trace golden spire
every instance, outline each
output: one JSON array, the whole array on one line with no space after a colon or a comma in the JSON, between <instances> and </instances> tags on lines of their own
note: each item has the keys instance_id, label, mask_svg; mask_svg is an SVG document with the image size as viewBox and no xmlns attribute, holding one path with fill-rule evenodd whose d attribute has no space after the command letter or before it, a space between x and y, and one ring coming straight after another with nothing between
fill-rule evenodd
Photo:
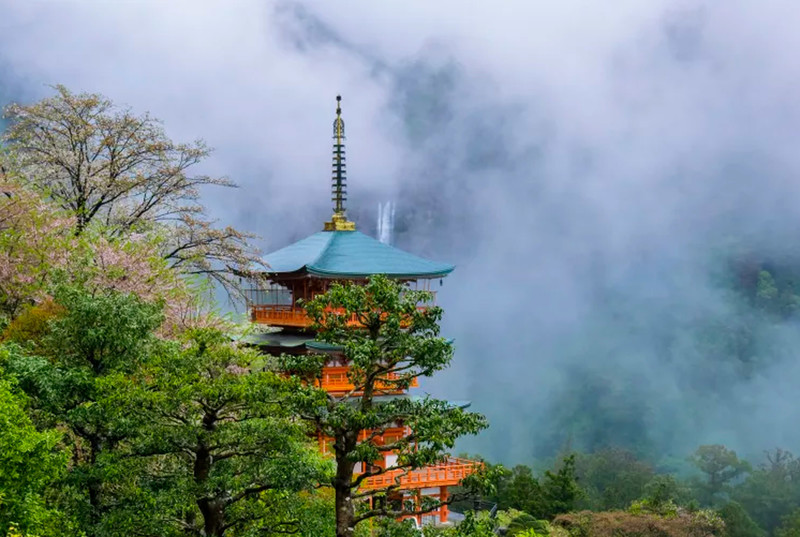
<instances>
[{"instance_id":1,"label":"golden spire","mask_svg":"<svg viewBox=\"0 0 800 537\"><path fill-rule=\"evenodd\" d=\"M333 152L332 198L334 203L332 220L324 223L324 231L355 231L355 223L347 220L345 204L346 199L346 170L344 142L345 137L344 122L341 116L341 96L337 95L336 119L333 124L333 137L334 141Z\"/></svg>"}]
</instances>

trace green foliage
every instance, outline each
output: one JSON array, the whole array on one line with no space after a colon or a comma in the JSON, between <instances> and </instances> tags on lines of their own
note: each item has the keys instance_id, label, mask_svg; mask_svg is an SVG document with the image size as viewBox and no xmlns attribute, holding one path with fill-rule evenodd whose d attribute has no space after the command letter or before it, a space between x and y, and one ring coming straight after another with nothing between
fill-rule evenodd
<instances>
[{"instance_id":1,"label":"green foliage","mask_svg":"<svg viewBox=\"0 0 800 537\"><path fill-rule=\"evenodd\" d=\"M424 537L495 537L498 523L484 512L477 513L473 511L466 511L464 520L453 527L445 528L426 527L424 530Z\"/></svg>"},{"instance_id":2,"label":"green foliage","mask_svg":"<svg viewBox=\"0 0 800 537\"><path fill-rule=\"evenodd\" d=\"M730 489L730 482L752 469L748 463L739 459L734 451L728 449L721 445L704 445L699 447L689 460L706 476L705 482L698 483L698 497L705 505L711 505L721 493L726 492Z\"/></svg>"},{"instance_id":3,"label":"green foliage","mask_svg":"<svg viewBox=\"0 0 800 537\"><path fill-rule=\"evenodd\" d=\"M66 470L68 453L57 446L62 435L55 430L37 431L24 410L24 397L15 393L11 382L0 378L0 535L5 535L13 525L18 531L45 536L57 536L67 522L59 513L49 508L45 499L48 490ZM0 353L4 352L0 346Z\"/></svg>"},{"instance_id":4,"label":"green foliage","mask_svg":"<svg viewBox=\"0 0 800 537\"><path fill-rule=\"evenodd\" d=\"M514 509L522 511L539 519L552 519L556 514L572 511L583 493L578 484L575 473L576 458L574 454L567 456L560 461L555 471L547 470L541 479L537 479L529 467L521 465L517 466L510 472L506 472L498 484L496 494L489 497L496 501L500 509Z\"/></svg>"},{"instance_id":5,"label":"green foliage","mask_svg":"<svg viewBox=\"0 0 800 537\"><path fill-rule=\"evenodd\" d=\"M721 508L718 512L725 524L725 537L764 537L766 534L752 519L742 507L741 505L735 502L729 502Z\"/></svg>"},{"instance_id":6,"label":"green foliage","mask_svg":"<svg viewBox=\"0 0 800 537\"><path fill-rule=\"evenodd\" d=\"M370 537L422 537L422 532L416 528L414 521L410 519L398 520L386 518L378 519L374 524L374 528L368 532ZM367 532L363 533L366 537ZM428 535L426 531L426 537Z\"/></svg>"},{"instance_id":7,"label":"green foliage","mask_svg":"<svg viewBox=\"0 0 800 537\"><path fill-rule=\"evenodd\" d=\"M503 480L498 488L497 501L501 509L512 509L522 511L535 516L539 516L546 511L542 489L530 466L518 465L513 468L508 476Z\"/></svg>"},{"instance_id":8,"label":"green foliage","mask_svg":"<svg viewBox=\"0 0 800 537\"><path fill-rule=\"evenodd\" d=\"M498 511L496 515L497 523L500 529L505 531L505 535L516 537L534 535L548 535L550 531L550 524L545 520L540 520L527 513L519 511L515 509L510 509L503 511Z\"/></svg>"},{"instance_id":9,"label":"green foliage","mask_svg":"<svg viewBox=\"0 0 800 537\"><path fill-rule=\"evenodd\" d=\"M337 535L350 535L358 522L377 516L397 516L408 511L395 509L386 502L356 514L352 494L362 481L370 476L394 470L411 470L445 461L457 438L467 434L474 434L488 426L485 417L443 401L430 398L380 397L408 389L416 378L431 375L449 365L453 352L451 343L438 334L442 310L434 306L421 309L417 305L431 300L431 293L409 290L402 284L382 276L374 276L365 284L332 285L328 292L305 304L306 311L313 320L318 339L332 346L349 367L348 377L354 388L347 395L359 394L356 398L332 396L308 382L293 393L292 402L299 414L312 424L317 434L332 439L337 471L331 483L337 494ZM320 374L323 360L316 356L283 357L282 368L309 381ZM361 431L380 431L399 422L408 426L412 432L404 437L382 445L360 437ZM389 468L375 470L356 476L354 470L356 462L381 460L387 452L398 454L397 463ZM470 487L487 484L490 480L475 476L466 483ZM382 498L397 485L366 494Z\"/></svg>"},{"instance_id":10,"label":"green foliage","mask_svg":"<svg viewBox=\"0 0 800 537\"><path fill-rule=\"evenodd\" d=\"M141 474L154 496L156 516L150 515L150 521L174 527L176 531L187 526L204 535L222 536L228 526L243 534L260 533L281 529L298 531L304 527L292 493L311 488L316 483L327 478L330 469L307 439L306 432L282 403L296 386L272 372L252 369L261 358L257 352L236 347L222 333L211 330L193 331L182 348L170 347L155 355L142 371L142 382L131 392L131 402L141 413L148 426L137 430L132 438L130 454L144 457L147 462Z\"/></svg>"},{"instance_id":11,"label":"green foliage","mask_svg":"<svg viewBox=\"0 0 800 537\"><path fill-rule=\"evenodd\" d=\"M634 501L627 511L635 515L647 513L653 514L666 517L678 516L679 508L672 500L657 503L647 499L641 499L643 500Z\"/></svg>"},{"instance_id":12,"label":"green foliage","mask_svg":"<svg viewBox=\"0 0 800 537\"><path fill-rule=\"evenodd\" d=\"M655 472L651 466L637 459L633 453L619 448L608 448L595 453L580 455L576 461L576 476L586 494L580 503L583 507L593 510L601 510L624 509L633 501L643 496L647 484L653 479Z\"/></svg>"},{"instance_id":13,"label":"green foliage","mask_svg":"<svg viewBox=\"0 0 800 537\"><path fill-rule=\"evenodd\" d=\"M157 307L143 303L133 296L112 292L93 295L77 287L61 287L56 290L55 301L66 313L50 322L36 349L44 356L30 355L18 348L10 354L7 368L19 381L20 386L30 397L32 414L41 427L58 427L66 432L65 440L74 453L70 471L63 477L59 499L62 505L91 535L99 531L101 519L115 501L116 493L125 488L128 477L124 464L115 457L114 449L138 427L144 425L136 414L131 413L120 395L129 382L127 375L135 371L158 343L151 333L160 325L162 317Z\"/></svg>"},{"instance_id":14,"label":"green foliage","mask_svg":"<svg viewBox=\"0 0 800 537\"><path fill-rule=\"evenodd\" d=\"M685 505L690 501L691 493L689 489L678 481L674 476L662 474L654 476L645 486L643 498L652 506L658 510L661 506L668 503L679 505Z\"/></svg>"},{"instance_id":15,"label":"green foliage","mask_svg":"<svg viewBox=\"0 0 800 537\"><path fill-rule=\"evenodd\" d=\"M582 496L582 491L577 482L575 472L575 464L576 456L572 454L564 458L556 471L546 471L542 484L542 491L547 507L547 511L543 517L549 519L558 514L573 510L577 501Z\"/></svg>"},{"instance_id":16,"label":"green foliage","mask_svg":"<svg viewBox=\"0 0 800 537\"><path fill-rule=\"evenodd\" d=\"M6 327L3 331L0 340L5 341L10 341L18 343L28 343L37 344L43 337L47 333L49 322L56 318L63 313L63 308L58 305L52 300L48 300L40 304L24 308Z\"/></svg>"},{"instance_id":17,"label":"green foliage","mask_svg":"<svg viewBox=\"0 0 800 537\"><path fill-rule=\"evenodd\" d=\"M797 537L800 533L800 508L796 508L789 514L783 517L780 527L775 530L775 537Z\"/></svg>"},{"instance_id":18,"label":"green foliage","mask_svg":"<svg viewBox=\"0 0 800 537\"><path fill-rule=\"evenodd\" d=\"M153 333L161 324L163 317L160 305L143 303L136 295L113 292L89 293L80 287L62 286L55 290L55 302L67 312L64 316L53 321L43 342L46 352L64 366L79 369L90 369L95 376L113 372L131 372L146 359L148 353L156 343Z\"/></svg>"},{"instance_id":19,"label":"green foliage","mask_svg":"<svg viewBox=\"0 0 800 537\"><path fill-rule=\"evenodd\" d=\"M771 452L766 453L766 462L752 471L742 483L737 485L731 492L732 497L746 510L759 526L770 532L774 532L788 514L800 504L800 462L788 451L777 449Z\"/></svg>"}]
</instances>

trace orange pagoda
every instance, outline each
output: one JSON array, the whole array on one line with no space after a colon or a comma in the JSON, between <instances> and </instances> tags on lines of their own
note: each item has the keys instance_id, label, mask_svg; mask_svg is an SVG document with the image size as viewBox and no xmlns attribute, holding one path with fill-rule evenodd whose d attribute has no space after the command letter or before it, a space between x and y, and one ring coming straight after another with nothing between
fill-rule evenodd
<instances>
[{"instance_id":1,"label":"orange pagoda","mask_svg":"<svg viewBox=\"0 0 800 537\"><path fill-rule=\"evenodd\" d=\"M266 284L247 293L247 306L252 322L274 326L274 331L259 335L257 345L270 354L292 354L323 353L327 356L321 379L321 388L335 395L343 395L354 389L348 378L348 368L341 354L328 345L315 341L311 320L297 304L299 299L308 300L327 291L333 282L348 282L364 283L370 275L383 274L419 289L431 291L431 282L446 277L455 266L421 258L381 242L356 230L355 223L348 220L346 212L346 175L344 129L340 104L338 95L334 129L332 193L333 215L321 231L265 256L269 272L263 274ZM477 465L471 461L452 458L445 463L408 472L397 470L371 477L361 484L364 489L381 489L399 481L402 496L397 498L419 506L423 495L445 500L448 495L448 487L454 486L476 469ZM398 424L373 441L380 444L390 443L411 433L409 427ZM418 523L447 523L448 507L443 506L437 511L415 517ZM397 454L387 453L384 460L373 461L374 465L385 468L395 465ZM330 439L318 438L322 453L330 453ZM403 391L395 391L389 395L413 397ZM467 407L465 402L453 403ZM370 431L363 431L364 439Z\"/></svg>"}]
</instances>

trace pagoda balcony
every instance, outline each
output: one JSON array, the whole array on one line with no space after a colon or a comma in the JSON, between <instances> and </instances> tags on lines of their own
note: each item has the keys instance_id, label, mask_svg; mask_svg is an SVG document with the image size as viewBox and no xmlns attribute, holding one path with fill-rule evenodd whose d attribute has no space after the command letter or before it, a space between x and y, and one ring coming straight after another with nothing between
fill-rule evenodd
<instances>
[{"instance_id":1,"label":"pagoda balcony","mask_svg":"<svg viewBox=\"0 0 800 537\"><path fill-rule=\"evenodd\" d=\"M345 366L336 366L332 367L323 367L322 376L319 382L319 387L330 393L347 393L354 390L355 387L347 376L349 367ZM398 394L403 393L406 391L390 383L381 382L380 380L375 383L375 389L383 394ZM397 380L400 376L395 373L387 373L384 378L389 381ZM413 378L409 387L418 387L418 383L417 378ZM355 396L361 392L354 392Z\"/></svg>"},{"instance_id":2,"label":"pagoda balcony","mask_svg":"<svg viewBox=\"0 0 800 537\"><path fill-rule=\"evenodd\" d=\"M302 328L307 328L311 326L313 322L307 315L304 309L286 305L274 304L250 304L251 321L254 322L276 326Z\"/></svg>"},{"instance_id":3,"label":"pagoda balcony","mask_svg":"<svg viewBox=\"0 0 800 537\"><path fill-rule=\"evenodd\" d=\"M294 307L289 305L275 304L249 304L251 322L281 327L304 328L310 328L314 321L308 316L303 308ZM355 315L352 315L347 321L347 326L359 326L360 324ZM329 313L343 313L343 310L330 309ZM418 310L425 310L428 306L420 305Z\"/></svg>"},{"instance_id":4,"label":"pagoda balcony","mask_svg":"<svg viewBox=\"0 0 800 537\"><path fill-rule=\"evenodd\" d=\"M458 485L463 479L479 470L483 466L479 462L456 458L450 458L445 462L411 471L401 470L394 470L365 479L361 484L361 488L368 490L382 489L392 485L399 485L399 490L409 490Z\"/></svg>"}]
</instances>

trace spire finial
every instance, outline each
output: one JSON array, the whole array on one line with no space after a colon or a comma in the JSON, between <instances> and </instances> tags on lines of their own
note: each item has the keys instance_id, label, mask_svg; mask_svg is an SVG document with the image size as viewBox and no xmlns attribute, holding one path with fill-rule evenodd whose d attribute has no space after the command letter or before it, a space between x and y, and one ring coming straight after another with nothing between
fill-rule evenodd
<instances>
[{"instance_id":1,"label":"spire finial","mask_svg":"<svg viewBox=\"0 0 800 537\"><path fill-rule=\"evenodd\" d=\"M331 221L325 223L324 230L329 231L355 231L355 224L347 220L345 204L346 200L346 161L344 144L345 136L345 125L341 115L341 96L337 95L336 117L333 124L333 137L334 141L333 150L332 190L333 214Z\"/></svg>"}]
</instances>

